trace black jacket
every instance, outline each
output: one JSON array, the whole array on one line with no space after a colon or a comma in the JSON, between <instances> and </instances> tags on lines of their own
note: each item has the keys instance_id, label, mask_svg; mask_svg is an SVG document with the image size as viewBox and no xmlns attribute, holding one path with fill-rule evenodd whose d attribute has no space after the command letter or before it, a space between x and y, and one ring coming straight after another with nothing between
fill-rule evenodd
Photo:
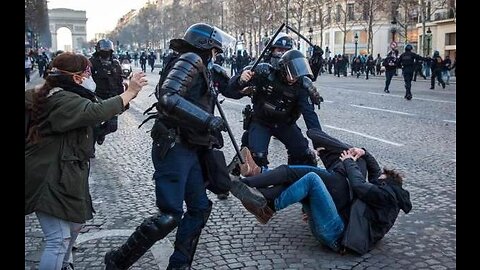
<instances>
[{"instance_id":1,"label":"black jacket","mask_svg":"<svg viewBox=\"0 0 480 270\"><path fill-rule=\"evenodd\" d=\"M383 181L378 179L380 168L373 157L366 151L366 158L369 176L369 180L367 183L356 162L351 159L347 159L343 161L352 190L356 198L353 203L342 243L346 247L359 253L363 254L371 250L374 246L391 228L394 224L401 208L405 213L409 213L412 207L409 192L405 190L398 184L390 180Z\"/></svg>"},{"instance_id":2,"label":"black jacket","mask_svg":"<svg viewBox=\"0 0 480 270\"><path fill-rule=\"evenodd\" d=\"M122 69L118 60L111 58L107 60L102 59L95 54L90 59L92 66L91 70L93 79L96 84L96 89L95 91L96 95L103 99L106 99L120 94L124 92L123 80L122 75Z\"/></svg>"}]
</instances>

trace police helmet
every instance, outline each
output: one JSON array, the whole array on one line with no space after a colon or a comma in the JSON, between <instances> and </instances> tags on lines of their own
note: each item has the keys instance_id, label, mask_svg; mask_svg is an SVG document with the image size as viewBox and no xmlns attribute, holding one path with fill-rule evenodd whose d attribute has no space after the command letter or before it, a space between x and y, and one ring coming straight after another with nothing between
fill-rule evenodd
<instances>
[{"instance_id":1,"label":"police helmet","mask_svg":"<svg viewBox=\"0 0 480 270\"><path fill-rule=\"evenodd\" d=\"M104 51L111 52L115 51L114 50L113 42L108 39L100 39L97 43L95 48L97 52Z\"/></svg>"},{"instance_id":2,"label":"police helmet","mask_svg":"<svg viewBox=\"0 0 480 270\"><path fill-rule=\"evenodd\" d=\"M405 47L405 51L411 51L413 48L414 47L410 44L407 44Z\"/></svg>"},{"instance_id":3,"label":"police helmet","mask_svg":"<svg viewBox=\"0 0 480 270\"><path fill-rule=\"evenodd\" d=\"M224 48L230 46L235 43L235 39L230 35L218 28L204 23L197 23L190 26L186 31L184 35L183 40L195 47L202 50L209 50L215 47L219 52L223 52Z\"/></svg>"},{"instance_id":4,"label":"police helmet","mask_svg":"<svg viewBox=\"0 0 480 270\"><path fill-rule=\"evenodd\" d=\"M287 34L282 32L278 34L272 43L271 47L274 48L281 48L289 50L293 48L293 39Z\"/></svg>"},{"instance_id":5,"label":"police helmet","mask_svg":"<svg viewBox=\"0 0 480 270\"><path fill-rule=\"evenodd\" d=\"M439 51L437 50L435 50L433 54L434 58L435 57L439 56Z\"/></svg>"},{"instance_id":6,"label":"police helmet","mask_svg":"<svg viewBox=\"0 0 480 270\"><path fill-rule=\"evenodd\" d=\"M291 49L283 54L279 61L279 66L282 73L288 80L292 81L297 79L302 76L309 76L312 80L313 76L313 73L311 69L307 59L300 51L295 49Z\"/></svg>"}]
</instances>

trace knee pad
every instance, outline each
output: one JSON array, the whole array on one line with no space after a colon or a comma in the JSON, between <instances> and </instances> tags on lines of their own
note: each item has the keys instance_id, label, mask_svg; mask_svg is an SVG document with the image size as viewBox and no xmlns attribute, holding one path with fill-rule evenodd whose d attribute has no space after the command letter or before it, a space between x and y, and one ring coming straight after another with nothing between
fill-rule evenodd
<instances>
[{"instance_id":1,"label":"knee pad","mask_svg":"<svg viewBox=\"0 0 480 270\"><path fill-rule=\"evenodd\" d=\"M308 150L308 153L301 156L295 156L289 155L288 160L288 165L302 165L317 166L317 160L316 155L314 151Z\"/></svg>"},{"instance_id":2,"label":"knee pad","mask_svg":"<svg viewBox=\"0 0 480 270\"><path fill-rule=\"evenodd\" d=\"M267 154L263 152L251 152L252 156L256 164L261 167L266 167L269 163L268 159L267 158Z\"/></svg>"},{"instance_id":3,"label":"knee pad","mask_svg":"<svg viewBox=\"0 0 480 270\"><path fill-rule=\"evenodd\" d=\"M162 214L157 214L144 220L140 226L135 230L140 232L148 239L155 241L157 241L163 238L167 235L174 229L178 226L179 222L174 216L164 213L160 213Z\"/></svg>"}]
</instances>

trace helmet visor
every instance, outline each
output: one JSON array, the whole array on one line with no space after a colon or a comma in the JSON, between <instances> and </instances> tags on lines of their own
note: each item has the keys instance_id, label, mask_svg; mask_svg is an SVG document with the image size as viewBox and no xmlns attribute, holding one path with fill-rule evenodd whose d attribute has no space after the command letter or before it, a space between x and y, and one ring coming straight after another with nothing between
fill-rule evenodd
<instances>
[{"instance_id":1,"label":"helmet visor","mask_svg":"<svg viewBox=\"0 0 480 270\"><path fill-rule=\"evenodd\" d=\"M306 58L302 57L297 58L293 59L285 64L286 74L288 79L292 81L297 79L302 76L308 76L313 77L313 73L308 62Z\"/></svg>"},{"instance_id":2,"label":"helmet visor","mask_svg":"<svg viewBox=\"0 0 480 270\"><path fill-rule=\"evenodd\" d=\"M214 28L213 34L212 32L211 38L216 42L213 43L218 44L218 45L217 49L222 50L218 53L225 51L229 48L235 49L234 48L236 41L236 39L222 30L216 27L212 27Z\"/></svg>"}]
</instances>

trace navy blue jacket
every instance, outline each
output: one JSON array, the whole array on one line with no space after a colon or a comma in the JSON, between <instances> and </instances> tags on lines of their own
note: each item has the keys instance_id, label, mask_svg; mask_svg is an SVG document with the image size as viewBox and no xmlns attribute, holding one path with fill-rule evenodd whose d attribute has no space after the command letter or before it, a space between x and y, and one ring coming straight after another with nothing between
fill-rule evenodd
<instances>
[{"instance_id":1,"label":"navy blue jacket","mask_svg":"<svg viewBox=\"0 0 480 270\"><path fill-rule=\"evenodd\" d=\"M268 126L274 124L292 124L296 122L301 115L303 116L307 129L316 128L320 128L318 116L314 110L314 106L310 99L307 89L301 83L300 79L294 85L289 85L283 82L278 70L272 70L272 73L256 73L247 85L240 85L239 80L240 74L233 76L230 80L227 89L221 93L228 98L239 99L248 95L239 92L246 86L254 86L256 90L251 96L253 105L253 121L257 121Z\"/></svg>"}]
</instances>

